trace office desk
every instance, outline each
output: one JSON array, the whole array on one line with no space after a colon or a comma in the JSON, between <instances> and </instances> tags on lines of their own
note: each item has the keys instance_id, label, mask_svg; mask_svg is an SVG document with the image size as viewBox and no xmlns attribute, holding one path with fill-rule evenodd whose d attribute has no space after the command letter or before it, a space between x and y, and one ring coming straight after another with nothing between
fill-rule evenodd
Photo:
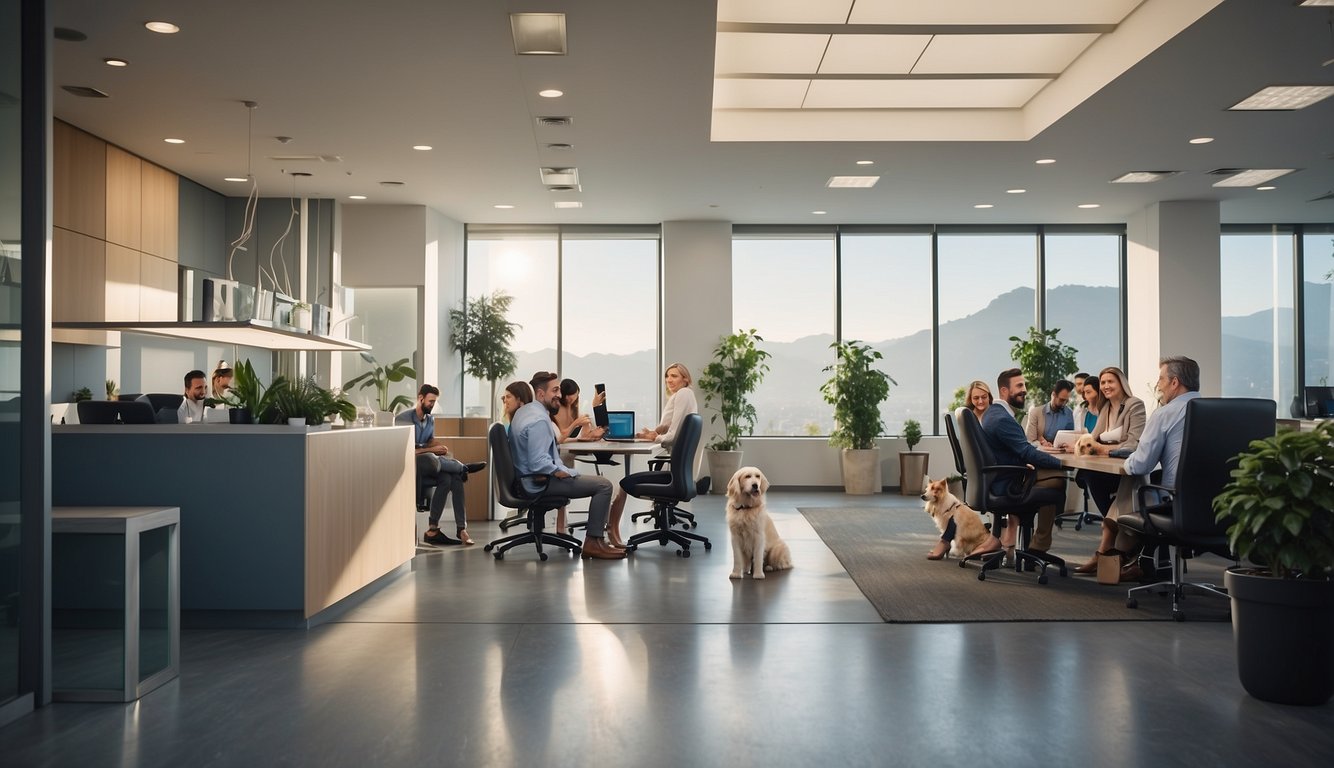
<instances>
[{"instance_id":1,"label":"office desk","mask_svg":"<svg viewBox=\"0 0 1334 768\"><path fill-rule=\"evenodd\" d=\"M1050 455L1058 459L1064 467L1072 469L1081 469L1115 475L1125 475L1123 458L1118 458L1099 456L1081 456L1070 453L1054 453Z\"/></svg>"},{"instance_id":2,"label":"office desk","mask_svg":"<svg viewBox=\"0 0 1334 768\"><path fill-rule=\"evenodd\" d=\"M560 450L577 455L584 455L603 452L624 457L625 475L630 475L630 457L637 455L651 455L656 453L663 447L657 443L645 441L623 442L593 441L586 442L578 441L570 441L559 446Z\"/></svg>"}]
</instances>

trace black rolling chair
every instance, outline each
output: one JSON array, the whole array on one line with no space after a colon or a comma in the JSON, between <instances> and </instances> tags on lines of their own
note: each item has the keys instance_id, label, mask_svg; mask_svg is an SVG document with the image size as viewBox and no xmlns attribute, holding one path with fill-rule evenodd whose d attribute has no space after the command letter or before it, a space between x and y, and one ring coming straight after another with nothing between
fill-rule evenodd
<instances>
[{"instance_id":1,"label":"black rolling chair","mask_svg":"<svg viewBox=\"0 0 1334 768\"><path fill-rule=\"evenodd\" d=\"M123 402L119 401L98 401L89 400L77 402L76 407L80 424L96 425L115 424L156 424L155 414L151 405L142 401Z\"/></svg>"},{"instance_id":2,"label":"black rolling chair","mask_svg":"<svg viewBox=\"0 0 1334 768\"><path fill-rule=\"evenodd\" d=\"M1200 553L1210 552L1236 560L1228 546L1225 523L1216 522L1212 502L1228 481L1234 465L1230 460L1248 447L1251 441L1273 436L1275 428L1275 404L1272 400L1241 398L1197 398L1187 403L1176 489L1146 484L1138 489L1134 512L1119 515L1118 523L1141 536L1148 550L1159 545L1170 545L1172 552L1172 580L1128 589L1127 608L1139 606L1135 594L1145 591L1172 594L1172 617L1179 622L1185 618L1180 603L1187 588L1226 598L1228 593L1214 584L1184 582L1185 561Z\"/></svg>"},{"instance_id":3,"label":"black rolling chair","mask_svg":"<svg viewBox=\"0 0 1334 768\"><path fill-rule=\"evenodd\" d=\"M1046 553L1029 551L1033 521L1040 506L1063 503L1065 490L1039 487L1035 485L1037 471L1026 466L998 465L980 423L970 409L963 407L955 412L957 433L966 467L966 476L970 479L966 492L966 502L976 511L993 516L992 532L1000 531L1002 518L1012 515L1019 519L1020 527L1014 559L1015 571L1039 569L1038 584L1047 584L1047 567L1056 565L1061 576L1068 575L1064 559ZM982 567L978 575L979 580L985 580L987 571L999 568L1004 560L1004 552L965 556L959 563L962 568L971 560L978 560ZM1002 490L998 492L993 486L999 480L1003 480Z\"/></svg>"},{"instance_id":4,"label":"black rolling chair","mask_svg":"<svg viewBox=\"0 0 1334 768\"><path fill-rule=\"evenodd\" d=\"M630 496L650 500L653 506L654 529L633 535L627 542L627 550L633 552L643 543L656 540L661 546L671 542L679 545L678 556L689 557L691 542L702 542L706 550L712 546L707 538L697 534L673 530L672 526L679 513L677 504L693 499L697 493L692 470L702 430L702 417L698 414L688 414L684 420L672 448L670 470L649 471L632 474L621 481L621 486Z\"/></svg>"},{"instance_id":5,"label":"black rolling chair","mask_svg":"<svg viewBox=\"0 0 1334 768\"><path fill-rule=\"evenodd\" d=\"M698 525L693 512L676 508L672 512L672 525L678 524L685 528L696 528ZM660 454L649 459L648 464L649 471L662 471L671 464L671 454ZM652 509L631 514L631 522L654 519L654 511ZM708 493L710 478L705 477L702 482L696 482L696 495Z\"/></svg>"},{"instance_id":6,"label":"black rolling chair","mask_svg":"<svg viewBox=\"0 0 1334 768\"><path fill-rule=\"evenodd\" d=\"M962 483L966 496L968 485L968 476L962 448L959 441L954 414L947 411L943 414L946 431L951 447L957 473L962 477Z\"/></svg>"},{"instance_id":7,"label":"black rolling chair","mask_svg":"<svg viewBox=\"0 0 1334 768\"><path fill-rule=\"evenodd\" d=\"M582 550L580 542L572 537L559 533L549 533L544 530L545 513L569 503L570 499L562 496L547 495L545 489L537 493L528 492L517 475L505 425L496 423L491 426L488 436L497 503L518 510L526 518L526 531L497 539L485 545L484 550L492 553L497 560L503 559L505 552L520 544L534 543L540 560L547 561L548 555L543 549L544 544L565 548L577 556Z\"/></svg>"},{"instance_id":8,"label":"black rolling chair","mask_svg":"<svg viewBox=\"0 0 1334 768\"><path fill-rule=\"evenodd\" d=\"M178 409L183 401L184 396L180 394L166 393L148 393L136 398L149 402L155 412L165 409L170 409L174 410Z\"/></svg>"}]
</instances>

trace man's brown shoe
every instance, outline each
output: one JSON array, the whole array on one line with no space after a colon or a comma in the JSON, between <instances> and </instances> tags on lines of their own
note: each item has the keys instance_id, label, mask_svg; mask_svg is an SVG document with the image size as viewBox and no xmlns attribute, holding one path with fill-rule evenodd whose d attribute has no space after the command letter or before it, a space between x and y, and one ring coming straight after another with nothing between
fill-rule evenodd
<instances>
[{"instance_id":1,"label":"man's brown shoe","mask_svg":"<svg viewBox=\"0 0 1334 768\"><path fill-rule=\"evenodd\" d=\"M626 558L626 551L613 548L608 545L600 538L587 537L585 540L581 550L581 557L587 559L607 559L611 560Z\"/></svg>"}]
</instances>

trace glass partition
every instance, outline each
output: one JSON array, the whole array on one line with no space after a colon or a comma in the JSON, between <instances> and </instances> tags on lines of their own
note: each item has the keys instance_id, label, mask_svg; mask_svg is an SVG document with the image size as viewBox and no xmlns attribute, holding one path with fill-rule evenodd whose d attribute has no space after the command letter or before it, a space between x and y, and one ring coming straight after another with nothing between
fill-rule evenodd
<instances>
[{"instance_id":1,"label":"glass partition","mask_svg":"<svg viewBox=\"0 0 1334 768\"><path fill-rule=\"evenodd\" d=\"M0 0L0 706L12 699L18 694L20 563L20 515L19 466L20 448L19 415L22 257L20 246L21 192L20 27L18 0Z\"/></svg>"},{"instance_id":2,"label":"glass partition","mask_svg":"<svg viewBox=\"0 0 1334 768\"><path fill-rule=\"evenodd\" d=\"M1294 284L1295 254L1293 228L1276 226L1253 231L1225 230L1221 237L1220 247L1222 396L1270 398L1278 405L1278 415L1287 417L1296 391ZM1307 279L1326 283L1323 273L1314 275L1308 272Z\"/></svg>"}]
</instances>

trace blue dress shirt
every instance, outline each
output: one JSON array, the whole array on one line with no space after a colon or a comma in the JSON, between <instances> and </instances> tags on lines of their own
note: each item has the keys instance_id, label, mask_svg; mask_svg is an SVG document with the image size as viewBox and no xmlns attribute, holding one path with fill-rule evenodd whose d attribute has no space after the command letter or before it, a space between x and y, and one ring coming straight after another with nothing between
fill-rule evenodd
<instances>
[{"instance_id":1,"label":"blue dress shirt","mask_svg":"<svg viewBox=\"0 0 1334 768\"><path fill-rule=\"evenodd\" d=\"M1057 430L1074 430L1073 413L1069 407L1062 407L1058 410L1053 409L1053 405L1049 403L1041 407L1045 410L1044 419L1044 437L1049 443L1054 441Z\"/></svg>"},{"instance_id":2,"label":"blue dress shirt","mask_svg":"<svg viewBox=\"0 0 1334 768\"><path fill-rule=\"evenodd\" d=\"M1187 403L1200 396L1198 392L1185 392L1154 411L1149 418L1136 450L1125 460L1125 471L1132 475L1147 475L1161 462L1163 470L1162 486L1175 489L1184 432L1184 420Z\"/></svg>"}]
</instances>

